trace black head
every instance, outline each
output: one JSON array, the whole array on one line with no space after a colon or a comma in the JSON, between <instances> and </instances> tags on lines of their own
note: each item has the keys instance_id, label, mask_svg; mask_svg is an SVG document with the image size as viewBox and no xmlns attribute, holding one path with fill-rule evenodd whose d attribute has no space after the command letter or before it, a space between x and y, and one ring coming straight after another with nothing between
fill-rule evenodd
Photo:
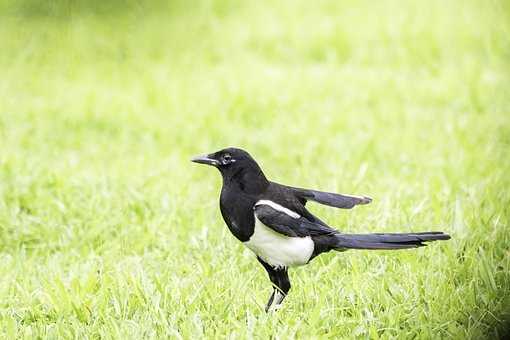
<instances>
[{"instance_id":1,"label":"black head","mask_svg":"<svg viewBox=\"0 0 510 340\"><path fill-rule=\"evenodd\" d=\"M220 171L224 180L230 180L238 182L243 187L247 185L264 183L268 182L256 161L252 158L250 154L242 149L230 147L213 153L195 157L191 159L192 162L214 166Z\"/></svg>"},{"instance_id":2,"label":"black head","mask_svg":"<svg viewBox=\"0 0 510 340\"><path fill-rule=\"evenodd\" d=\"M226 175L230 173L235 173L240 169L259 168L255 160L251 157L249 153L241 149L230 147L231 148L226 148L210 154L202 155L195 157L191 159L192 162L214 166L219 169L221 173Z\"/></svg>"}]
</instances>

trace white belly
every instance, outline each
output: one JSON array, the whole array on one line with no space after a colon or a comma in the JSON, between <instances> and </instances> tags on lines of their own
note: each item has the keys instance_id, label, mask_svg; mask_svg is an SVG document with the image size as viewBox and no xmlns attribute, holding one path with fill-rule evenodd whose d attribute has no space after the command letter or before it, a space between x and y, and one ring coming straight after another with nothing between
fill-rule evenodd
<instances>
[{"instance_id":1,"label":"white belly","mask_svg":"<svg viewBox=\"0 0 510 340\"><path fill-rule=\"evenodd\" d=\"M278 233L266 226L255 217L255 224L254 233L248 241L243 243L265 262L275 267L286 267L303 265L307 263L312 255L314 248L314 243L310 236L304 237L289 237Z\"/></svg>"}]
</instances>

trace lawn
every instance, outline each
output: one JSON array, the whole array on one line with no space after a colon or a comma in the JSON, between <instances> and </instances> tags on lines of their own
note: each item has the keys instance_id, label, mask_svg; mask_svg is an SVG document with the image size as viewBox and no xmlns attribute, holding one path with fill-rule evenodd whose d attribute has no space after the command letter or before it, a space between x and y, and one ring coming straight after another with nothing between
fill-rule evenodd
<instances>
[{"instance_id":1,"label":"lawn","mask_svg":"<svg viewBox=\"0 0 510 340\"><path fill-rule=\"evenodd\" d=\"M257 1L139 2L132 0L106 2L76 1L0 0L0 338L140 339L144 338L319 339L348 338L393 339L502 339L510 327L510 7L508 1ZM270 179L291 185L372 196L372 204L343 211L310 204L310 209L336 228L350 233L443 230L453 239L406 251L352 251L322 255L307 266L290 270L293 287L280 312L267 315L262 309L272 289L265 273L252 254L229 233L217 208L221 179L214 170L188 162L191 156L229 146L245 147L260 163Z\"/></svg>"}]
</instances>

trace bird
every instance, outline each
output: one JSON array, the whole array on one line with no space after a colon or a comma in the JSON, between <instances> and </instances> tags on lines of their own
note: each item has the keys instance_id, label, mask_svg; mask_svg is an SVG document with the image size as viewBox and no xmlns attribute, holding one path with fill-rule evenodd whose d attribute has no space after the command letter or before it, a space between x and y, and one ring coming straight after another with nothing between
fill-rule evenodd
<instances>
[{"instance_id":1,"label":"bird","mask_svg":"<svg viewBox=\"0 0 510 340\"><path fill-rule=\"evenodd\" d=\"M319 255L330 251L345 251L351 249L395 250L422 247L431 241L451 239L449 235L438 231L407 233L346 234L330 226L307 210L306 203L310 201L336 208L347 209L371 203L372 199L368 196L340 194L283 185L268 180L259 165L248 152L239 148L229 147L219 151L191 158L192 162L213 166L218 169L222 177L222 185L220 197L220 211L225 223L233 235L255 254L257 259L267 272L273 289L265 308L266 313L278 310L291 288L288 272L289 268L308 264L313 259Z\"/></svg>"}]
</instances>

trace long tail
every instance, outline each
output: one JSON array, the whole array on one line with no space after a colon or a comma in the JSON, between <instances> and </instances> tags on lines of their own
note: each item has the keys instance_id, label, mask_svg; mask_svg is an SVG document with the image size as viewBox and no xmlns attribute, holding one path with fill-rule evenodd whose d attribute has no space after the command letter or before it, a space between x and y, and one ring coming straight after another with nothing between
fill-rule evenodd
<instances>
[{"instance_id":1,"label":"long tail","mask_svg":"<svg viewBox=\"0 0 510 340\"><path fill-rule=\"evenodd\" d=\"M335 235L334 244L333 248L338 250L353 249L403 249L420 247L426 245L425 242L440 240L446 240L451 239L449 235L442 232L422 232L418 233L386 233L364 234L339 234Z\"/></svg>"}]
</instances>

